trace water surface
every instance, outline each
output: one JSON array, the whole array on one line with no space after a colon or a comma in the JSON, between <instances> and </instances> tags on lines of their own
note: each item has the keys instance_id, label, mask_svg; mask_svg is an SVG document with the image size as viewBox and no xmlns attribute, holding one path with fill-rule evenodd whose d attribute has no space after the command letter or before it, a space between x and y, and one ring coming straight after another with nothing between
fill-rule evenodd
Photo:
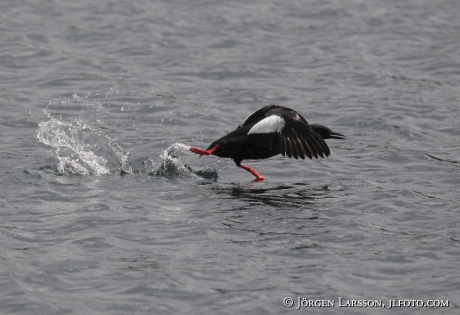
<instances>
[{"instance_id":1,"label":"water surface","mask_svg":"<svg viewBox=\"0 0 460 315\"><path fill-rule=\"evenodd\" d=\"M267 2L177 1L160 2L140 1L25 1L0 3L0 177L0 248L1 314L288 314L307 311L328 314L415 314L424 313L457 314L459 310L460 189L459 162L460 5L455 1L271 1ZM293 107L311 123L322 123L347 136L347 140L328 140L332 155L327 159L298 161L279 156L267 160L246 162L268 179L254 184L252 175L236 167L231 160L197 156L186 149L190 145L205 149L212 141L237 127L250 113L270 103ZM388 307L388 300L449 300L449 308L362 308L337 307L339 299L380 300ZM335 300L335 307L297 310L283 306L284 297Z\"/></svg>"}]
</instances>

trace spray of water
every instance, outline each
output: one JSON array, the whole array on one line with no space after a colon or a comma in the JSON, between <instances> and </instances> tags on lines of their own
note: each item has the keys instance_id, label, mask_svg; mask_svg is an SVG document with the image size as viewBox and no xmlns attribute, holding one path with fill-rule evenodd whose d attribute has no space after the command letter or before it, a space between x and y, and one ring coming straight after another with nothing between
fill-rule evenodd
<instances>
[{"instance_id":1,"label":"spray of water","mask_svg":"<svg viewBox=\"0 0 460 315\"><path fill-rule=\"evenodd\" d=\"M162 161L158 169L156 170L155 175L160 176L171 176L183 174L191 173L192 171L184 162L183 160L179 158L179 154L191 147L180 143L175 143L165 150L159 155Z\"/></svg>"},{"instance_id":2,"label":"spray of water","mask_svg":"<svg viewBox=\"0 0 460 315\"><path fill-rule=\"evenodd\" d=\"M129 153L124 151L122 147L114 140L100 131L78 119L71 122L66 122L50 116L48 121L39 123L39 128L37 136L39 141L55 149L55 154L59 161L58 170L63 173L95 174L100 175L114 172L125 173L132 173L133 171L129 164L128 159Z\"/></svg>"},{"instance_id":3,"label":"spray of water","mask_svg":"<svg viewBox=\"0 0 460 315\"><path fill-rule=\"evenodd\" d=\"M150 158L143 163L145 169L141 171L134 169L129 161L129 153L119 143L97 128L97 122L102 122L96 117L103 106L100 104L81 104L85 110L82 116L65 121L61 117L55 118L48 110L48 106L44 111L47 120L38 123L37 139L42 143L53 148L55 156L59 162L57 167L59 172L70 174L100 175L109 174L132 174L144 172L154 176L174 177L179 176L188 176L211 179L217 178L217 172L214 167L194 172L186 163L185 159L180 157L183 152L189 150L189 146L179 143L175 143L160 153L160 163ZM81 102L82 98L75 96L71 102Z\"/></svg>"},{"instance_id":4,"label":"spray of water","mask_svg":"<svg viewBox=\"0 0 460 315\"><path fill-rule=\"evenodd\" d=\"M129 153L124 150L118 142L96 128L97 113L101 106L100 104L85 104L84 118L78 117L65 122L61 117L57 118L52 116L47 107L44 111L47 120L38 123L38 130L37 137L39 141L54 149L55 156L59 160L58 167L58 171L62 173L92 174L99 175L114 173L129 174L135 172L128 160ZM81 102L81 98L74 95L72 102Z\"/></svg>"}]
</instances>

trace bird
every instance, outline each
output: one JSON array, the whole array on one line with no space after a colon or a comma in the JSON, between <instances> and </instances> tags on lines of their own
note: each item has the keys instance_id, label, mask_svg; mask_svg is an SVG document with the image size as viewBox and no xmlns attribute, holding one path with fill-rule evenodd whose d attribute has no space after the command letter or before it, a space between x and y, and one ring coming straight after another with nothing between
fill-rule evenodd
<instances>
[{"instance_id":1,"label":"bird","mask_svg":"<svg viewBox=\"0 0 460 315\"><path fill-rule=\"evenodd\" d=\"M253 160L270 158L279 154L297 159L325 157L330 156L330 150L324 139L346 139L344 135L333 131L328 127L317 124L309 124L296 110L275 104L270 104L249 115L237 129L211 143L206 150L201 150L194 147L189 147L191 152L202 155L214 155L223 158L231 158L237 166L250 172L256 177L255 182L266 180L266 178L247 165L240 164L244 160Z\"/></svg>"}]
</instances>

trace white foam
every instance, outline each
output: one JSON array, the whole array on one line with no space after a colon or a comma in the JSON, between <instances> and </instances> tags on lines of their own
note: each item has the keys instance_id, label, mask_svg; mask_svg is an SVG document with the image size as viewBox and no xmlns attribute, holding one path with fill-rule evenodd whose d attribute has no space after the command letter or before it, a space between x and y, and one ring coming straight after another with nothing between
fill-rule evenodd
<instances>
[{"instance_id":1,"label":"white foam","mask_svg":"<svg viewBox=\"0 0 460 315\"><path fill-rule=\"evenodd\" d=\"M133 170L128 161L128 153L114 140L93 126L87 124L79 118L72 121L64 121L53 117L48 113L49 121L39 122L39 127L37 135L39 141L53 148L56 156L59 161L58 170L63 173L94 174L99 175L112 173L117 171L121 171L132 174Z\"/></svg>"},{"instance_id":2,"label":"white foam","mask_svg":"<svg viewBox=\"0 0 460 315\"><path fill-rule=\"evenodd\" d=\"M271 116L266 118L262 120L256 124L249 130L248 134L273 133L277 133L281 132L281 131L285 125L285 120L281 117L277 115L273 115Z\"/></svg>"}]
</instances>

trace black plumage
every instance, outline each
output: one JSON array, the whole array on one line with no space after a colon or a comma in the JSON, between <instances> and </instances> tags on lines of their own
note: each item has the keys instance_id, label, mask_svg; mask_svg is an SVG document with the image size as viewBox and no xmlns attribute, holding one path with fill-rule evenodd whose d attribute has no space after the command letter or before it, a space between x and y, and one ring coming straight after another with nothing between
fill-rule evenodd
<instances>
[{"instance_id":1,"label":"black plumage","mask_svg":"<svg viewBox=\"0 0 460 315\"><path fill-rule=\"evenodd\" d=\"M326 126L314 124L310 125L303 117L294 110L278 105L271 104L262 108L247 117L245 121L235 130L215 141L209 146L207 150L200 150L193 147L189 149L194 153L207 155L211 154L225 158L232 158L237 166L241 167L249 171L256 176L256 181L265 179L253 169L241 164L241 161L245 159L264 159L280 154L297 159L307 157L311 159L330 155L330 150L324 139L345 139L344 135L334 132Z\"/></svg>"}]
</instances>

